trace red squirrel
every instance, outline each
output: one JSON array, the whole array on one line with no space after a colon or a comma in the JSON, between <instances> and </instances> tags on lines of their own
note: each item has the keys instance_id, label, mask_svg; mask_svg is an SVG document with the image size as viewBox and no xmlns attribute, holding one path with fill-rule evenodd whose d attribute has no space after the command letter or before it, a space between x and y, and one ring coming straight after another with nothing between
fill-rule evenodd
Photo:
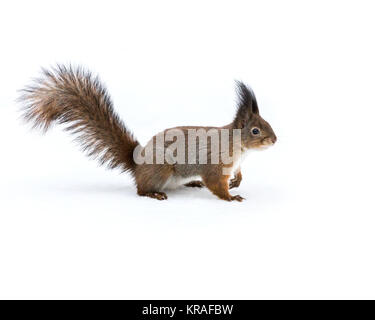
<instances>
[{"instance_id":1,"label":"red squirrel","mask_svg":"<svg viewBox=\"0 0 375 320\"><path fill-rule=\"evenodd\" d=\"M33 123L33 127L38 127L46 131L52 123L67 124L65 129L76 135L78 140L88 155L98 159L101 164L107 164L109 168L118 168L132 175L136 184L138 195L163 200L167 199L166 190L182 185L189 187L206 187L218 198L229 201L241 201L245 199L238 195L231 195L228 190L239 186L242 179L240 163L247 151L251 149L263 149L274 144L277 139L271 127L260 115L256 98L252 90L241 82L237 82L238 103L234 121L222 127L178 127L166 130L153 137L147 145L143 147L115 113L110 96L98 77L80 67L58 65L57 67L50 70L43 69L43 75L31 85L22 90L22 94L19 99L23 105L23 118ZM196 132L205 135L206 141L200 145L191 147L191 134ZM228 140L228 157L224 162L223 152L219 147L223 147L225 133ZM149 151L151 155L146 162L142 160ZM180 161L176 161L176 151L180 156ZM239 139L235 140L235 133L239 134ZM200 136L194 135L195 143ZM205 161L199 161L202 154ZM172 132L173 139L167 136ZM176 147L178 137L180 142Z\"/></svg>"}]
</instances>

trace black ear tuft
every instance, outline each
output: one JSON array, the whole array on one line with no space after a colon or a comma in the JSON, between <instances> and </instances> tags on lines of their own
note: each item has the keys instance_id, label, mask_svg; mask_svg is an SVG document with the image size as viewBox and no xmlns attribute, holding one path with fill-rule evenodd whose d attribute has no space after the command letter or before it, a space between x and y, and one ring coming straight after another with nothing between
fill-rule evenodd
<instances>
[{"instance_id":1,"label":"black ear tuft","mask_svg":"<svg viewBox=\"0 0 375 320\"><path fill-rule=\"evenodd\" d=\"M252 114L259 114L259 111L255 95L251 88L250 88L240 81L236 81L236 89L238 97L238 104L236 117L235 122L238 126L242 128L247 121L251 118Z\"/></svg>"}]
</instances>

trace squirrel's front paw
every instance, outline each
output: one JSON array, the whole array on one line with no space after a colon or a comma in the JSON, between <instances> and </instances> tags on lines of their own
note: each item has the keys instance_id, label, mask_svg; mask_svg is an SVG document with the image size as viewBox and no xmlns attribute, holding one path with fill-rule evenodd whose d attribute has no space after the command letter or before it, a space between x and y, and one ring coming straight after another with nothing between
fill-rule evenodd
<instances>
[{"instance_id":1,"label":"squirrel's front paw","mask_svg":"<svg viewBox=\"0 0 375 320\"><path fill-rule=\"evenodd\" d=\"M241 180L234 178L230 180L229 185L229 189L235 188L240 186L240 184Z\"/></svg>"}]
</instances>

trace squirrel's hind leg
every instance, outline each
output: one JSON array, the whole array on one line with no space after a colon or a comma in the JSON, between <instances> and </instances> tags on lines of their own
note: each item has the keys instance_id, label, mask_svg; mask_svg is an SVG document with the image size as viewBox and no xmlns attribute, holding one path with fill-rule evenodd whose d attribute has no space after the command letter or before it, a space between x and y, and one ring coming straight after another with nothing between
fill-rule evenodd
<instances>
[{"instance_id":1,"label":"squirrel's hind leg","mask_svg":"<svg viewBox=\"0 0 375 320\"><path fill-rule=\"evenodd\" d=\"M141 196L145 196L159 200L165 200L168 198L165 192L162 191L170 178L173 174L173 167L168 165L146 164L137 166L135 174L135 178L137 186L137 193Z\"/></svg>"}]
</instances>

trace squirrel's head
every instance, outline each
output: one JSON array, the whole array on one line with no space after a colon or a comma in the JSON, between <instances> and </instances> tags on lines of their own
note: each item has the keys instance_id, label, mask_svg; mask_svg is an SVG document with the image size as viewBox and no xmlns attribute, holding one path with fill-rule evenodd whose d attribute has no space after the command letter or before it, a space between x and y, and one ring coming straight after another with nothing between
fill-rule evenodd
<instances>
[{"instance_id":1,"label":"squirrel's head","mask_svg":"<svg viewBox=\"0 0 375 320\"><path fill-rule=\"evenodd\" d=\"M266 148L272 145L276 142L277 138L273 130L267 121L266 121L259 115L259 111L256 99L253 91L242 82L236 81L238 97L238 106L236 116L233 123L235 129L241 129L241 135L242 147L246 149L261 149Z\"/></svg>"}]
</instances>

